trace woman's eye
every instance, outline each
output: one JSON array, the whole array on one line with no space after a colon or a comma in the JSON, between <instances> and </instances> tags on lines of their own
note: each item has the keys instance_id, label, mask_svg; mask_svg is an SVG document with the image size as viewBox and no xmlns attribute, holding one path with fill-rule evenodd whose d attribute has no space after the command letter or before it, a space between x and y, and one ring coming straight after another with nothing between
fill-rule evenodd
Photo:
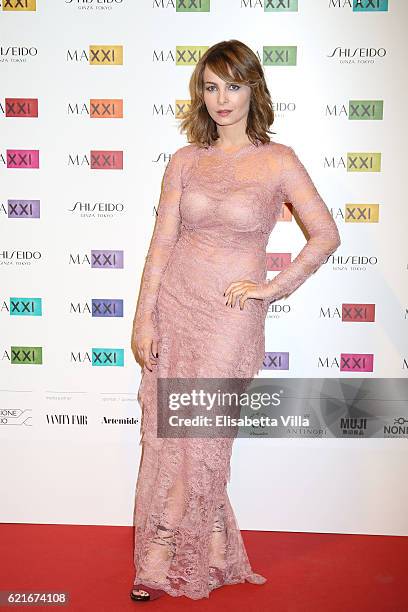
<instances>
[{"instance_id":1,"label":"woman's eye","mask_svg":"<svg viewBox=\"0 0 408 612\"><path fill-rule=\"evenodd\" d=\"M229 86L237 89L234 89L235 92L237 90L240 89L240 86L238 85L232 84ZM212 91L215 86L211 85L206 88L207 91Z\"/></svg>"}]
</instances>

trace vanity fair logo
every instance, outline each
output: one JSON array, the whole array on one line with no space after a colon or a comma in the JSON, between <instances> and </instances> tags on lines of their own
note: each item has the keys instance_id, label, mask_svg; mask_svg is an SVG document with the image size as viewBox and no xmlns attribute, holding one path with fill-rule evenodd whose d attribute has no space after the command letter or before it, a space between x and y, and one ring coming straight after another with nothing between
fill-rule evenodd
<instances>
[{"instance_id":1,"label":"vanity fair logo","mask_svg":"<svg viewBox=\"0 0 408 612\"><path fill-rule=\"evenodd\" d=\"M3 0L2 5L2 11L36 11L36 0Z\"/></svg>"},{"instance_id":2,"label":"vanity fair logo","mask_svg":"<svg viewBox=\"0 0 408 612\"><path fill-rule=\"evenodd\" d=\"M120 269L124 268L124 250L91 250L91 255L86 254L72 253L69 254L69 264L82 265L89 265L93 268L102 269Z\"/></svg>"},{"instance_id":3,"label":"vanity fair logo","mask_svg":"<svg viewBox=\"0 0 408 612\"><path fill-rule=\"evenodd\" d=\"M71 300L70 304L69 313L77 315L84 315L102 318L123 317L123 299L95 298L88 302L78 302L74 304Z\"/></svg>"},{"instance_id":4,"label":"vanity fair logo","mask_svg":"<svg viewBox=\"0 0 408 612\"><path fill-rule=\"evenodd\" d=\"M28 47L26 46L8 46L0 45L0 62L7 63L26 63L30 59L38 55L38 49L33 46Z\"/></svg>"},{"instance_id":5,"label":"vanity fair logo","mask_svg":"<svg viewBox=\"0 0 408 612\"><path fill-rule=\"evenodd\" d=\"M344 103L331 105L326 104L325 117L342 118L346 118L349 120L359 121L364 120L383 120L383 100L349 100L348 104Z\"/></svg>"},{"instance_id":6,"label":"vanity fair logo","mask_svg":"<svg viewBox=\"0 0 408 612\"><path fill-rule=\"evenodd\" d=\"M7 207L3 204L1 204L1 212L11 219L35 219L40 218L40 200L7 200Z\"/></svg>"},{"instance_id":7,"label":"vanity fair logo","mask_svg":"<svg viewBox=\"0 0 408 612\"><path fill-rule=\"evenodd\" d=\"M79 365L86 364L97 367L124 367L124 348L93 348L89 351L79 351L75 353L71 350L70 357L71 363Z\"/></svg>"},{"instance_id":8,"label":"vanity fair logo","mask_svg":"<svg viewBox=\"0 0 408 612\"><path fill-rule=\"evenodd\" d=\"M376 48L370 47L371 48L353 47L344 47L336 46L326 56L331 59L337 60L342 64L373 64L376 60L380 60L386 56L386 49L381 47Z\"/></svg>"},{"instance_id":9,"label":"vanity fair logo","mask_svg":"<svg viewBox=\"0 0 408 612\"><path fill-rule=\"evenodd\" d=\"M72 102L68 103L67 112L67 116L83 116L95 119L114 119L123 118L123 99L91 99L87 102Z\"/></svg>"},{"instance_id":10,"label":"vanity fair logo","mask_svg":"<svg viewBox=\"0 0 408 612\"><path fill-rule=\"evenodd\" d=\"M67 167L80 167L85 166L92 170L123 170L123 151L113 150L91 150L89 154L69 153Z\"/></svg>"},{"instance_id":11,"label":"vanity fair logo","mask_svg":"<svg viewBox=\"0 0 408 612\"><path fill-rule=\"evenodd\" d=\"M20 118L27 118L25 117L33 118L38 117L38 98L5 98L5 109L1 103L0 108L2 113L5 117Z\"/></svg>"},{"instance_id":12,"label":"vanity fair logo","mask_svg":"<svg viewBox=\"0 0 408 612\"><path fill-rule=\"evenodd\" d=\"M74 63L87 63L93 66L116 66L123 65L123 45L89 45L88 50L82 49L67 49L66 54L66 61Z\"/></svg>"},{"instance_id":13,"label":"vanity fair logo","mask_svg":"<svg viewBox=\"0 0 408 612\"><path fill-rule=\"evenodd\" d=\"M9 297L9 305L4 301L1 309L9 312L10 316L42 316L42 297Z\"/></svg>"},{"instance_id":14,"label":"vanity fair logo","mask_svg":"<svg viewBox=\"0 0 408 612\"><path fill-rule=\"evenodd\" d=\"M358 303L354 304L348 303L350 304L343 303L340 307L336 306L333 307L329 306L321 306L320 308L319 317L325 319L338 319L344 322L375 322L375 304L364 304Z\"/></svg>"},{"instance_id":15,"label":"vanity fair logo","mask_svg":"<svg viewBox=\"0 0 408 612\"><path fill-rule=\"evenodd\" d=\"M75 413L71 414L66 413L64 414L59 413L57 414L47 413L45 416L47 426L48 425L76 425L83 426L88 425L88 415Z\"/></svg>"},{"instance_id":16,"label":"vanity fair logo","mask_svg":"<svg viewBox=\"0 0 408 612\"><path fill-rule=\"evenodd\" d=\"M7 149L5 159L2 153L1 158L2 163L6 165L7 168L12 169L39 169L39 149L24 150L26 149Z\"/></svg>"}]
</instances>

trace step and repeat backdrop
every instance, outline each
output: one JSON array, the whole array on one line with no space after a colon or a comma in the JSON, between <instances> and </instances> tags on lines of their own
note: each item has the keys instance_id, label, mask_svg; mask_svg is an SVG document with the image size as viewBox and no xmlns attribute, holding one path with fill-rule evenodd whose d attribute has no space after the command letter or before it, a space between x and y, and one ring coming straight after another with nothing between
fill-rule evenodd
<instances>
[{"instance_id":1,"label":"step and repeat backdrop","mask_svg":"<svg viewBox=\"0 0 408 612\"><path fill-rule=\"evenodd\" d=\"M142 372L130 349L131 328L144 262L154 226L164 169L173 152L188 142L177 126L189 102L189 79L198 59L208 47L221 40L240 39L253 49L263 65L274 106L273 140L292 146L308 170L339 227L342 244L323 266L288 298L271 304L267 317L263 377L407 379L408 360L407 333L407 207L404 194L406 123L405 112L406 74L405 31L408 3L396 0L162 0L0 0L0 240L1 340L0 383L1 502L0 521L11 522L131 525L136 477L140 456L140 407L136 398ZM238 439L234 445L230 491L241 529L407 534L408 496L406 483L408 423L401 406L400 420L376 437L367 436L363 419L345 420L340 436L323 420L315 430L289 429L277 439ZM291 263L307 239L286 205L268 243L269 279Z\"/></svg>"}]
</instances>

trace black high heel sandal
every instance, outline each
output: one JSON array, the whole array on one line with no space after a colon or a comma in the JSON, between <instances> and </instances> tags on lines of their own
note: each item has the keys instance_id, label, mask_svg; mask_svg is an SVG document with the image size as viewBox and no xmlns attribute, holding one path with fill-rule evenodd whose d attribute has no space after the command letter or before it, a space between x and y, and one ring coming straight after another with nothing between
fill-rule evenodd
<instances>
[{"instance_id":1,"label":"black high heel sandal","mask_svg":"<svg viewBox=\"0 0 408 612\"><path fill-rule=\"evenodd\" d=\"M160 589L156 589L147 586L142 583L135 584L130 594L130 598L135 601L149 601L157 599L165 594L166 592Z\"/></svg>"}]
</instances>

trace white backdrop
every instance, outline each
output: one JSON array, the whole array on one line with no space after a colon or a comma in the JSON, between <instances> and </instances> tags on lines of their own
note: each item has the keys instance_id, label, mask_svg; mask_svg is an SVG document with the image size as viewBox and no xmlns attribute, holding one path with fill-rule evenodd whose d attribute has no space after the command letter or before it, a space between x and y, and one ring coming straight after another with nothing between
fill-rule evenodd
<instances>
[{"instance_id":1,"label":"white backdrop","mask_svg":"<svg viewBox=\"0 0 408 612\"><path fill-rule=\"evenodd\" d=\"M275 108L274 140L292 146L304 163L338 224L343 243L331 259L289 298L271 305L266 324L266 352L289 353L289 366L283 370L264 370L263 377L407 377L407 209L402 190L405 161L405 40L402 26L408 15L406 1L381 1L357 3L325 0L256 2L227 0L179 3L192 10L177 10L171 2L27 0L10 0L0 13L1 41L0 259L1 303L0 420L2 501L0 519L4 522L131 525L136 477L140 454L140 409L136 398L141 375L130 349L130 333L144 261L153 228L164 167L171 153L188 142L177 131L176 109L189 98L188 83L199 48L236 37L250 46L262 61ZM408 535L407 439L325 439L236 440L229 492L241 529ZM295 222L281 221L271 235L267 252L297 254L306 240ZM376 304L373 322L342 321L342 304ZM342 354L367 354L373 361L371 372L347 372L342 367ZM380 172L348 171L350 154L358 152L358 160L380 153ZM297 47L295 65L279 65L280 51L269 51L270 46ZM123 268L113 269L113 255L91 258L94 250L123 252ZM91 151L123 151L123 168L106 169L119 154L91 155ZM123 316L92 316L92 300L103 300L97 312L110 313L123 304ZM11 347L42 347L42 363L27 363L30 352ZM39 168L26 167L31 156L21 151L39 151ZM102 359L107 367L92 364L93 348ZM191 57L191 65L179 65L179 57ZM191 53L178 54L178 46L187 46ZM109 365L114 354L124 365ZM91 169L91 159L106 165ZM364 110L378 109L368 120ZM102 270L91 265L103 260ZM29 211L40 209L37 219ZM117 115L123 101L123 118Z\"/></svg>"}]
</instances>

